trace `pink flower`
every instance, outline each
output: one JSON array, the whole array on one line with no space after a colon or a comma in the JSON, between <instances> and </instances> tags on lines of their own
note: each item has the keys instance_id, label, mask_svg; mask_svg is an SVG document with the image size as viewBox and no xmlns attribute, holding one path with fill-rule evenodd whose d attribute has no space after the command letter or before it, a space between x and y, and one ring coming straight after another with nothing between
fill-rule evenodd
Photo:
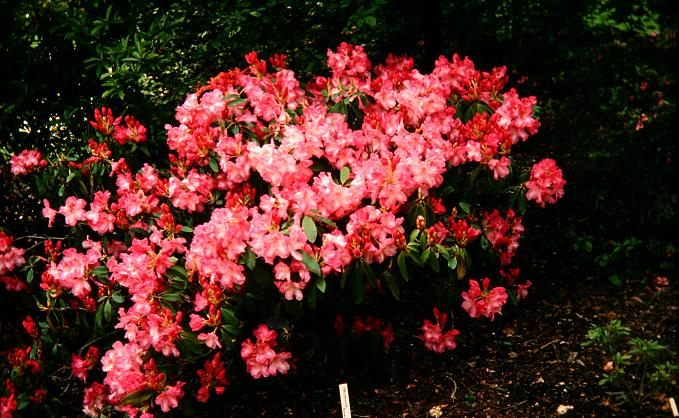
<instances>
[{"instance_id":1,"label":"pink flower","mask_svg":"<svg viewBox=\"0 0 679 418\"><path fill-rule=\"evenodd\" d=\"M451 329L444 333L443 329L447 321L447 316L445 313L439 312L435 306L433 310L436 321L435 325L428 320L425 320L423 325L421 328L423 335L416 337L424 342L426 349L439 353L456 348L455 338L461 333L455 329Z\"/></svg>"},{"instance_id":2,"label":"pink flower","mask_svg":"<svg viewBox=\"0 0 679 418\"><path fill-rule=\"evenodd\" d=\"M43 207L42 213L43 217L47 218L48 220L48 227L52 228L56 215L58 212L50 207L50 203L47 199L43 199L44 209Z\"/></svg>"},{"instance_id":3,"label":"pink flower","mask_svg":"<svg viewBox=\"0 0 679 418\"><path fill-rule=\"evenodd\" d=\"M26 261L24 257L25 250L12 246L14 238L0 231L0 277L24 265Z\"/></svg>"},{"instance_id":4,"label":"pink flower","mask_svg":"<svg viewBox=\"0 0 679 418\"><path fill-rule=\"evenodd\" d=\"M69 196L66 200L65 205L61 206L58 212L64 216L66 224L70 226L75 226L78 221L86 220L86 212L84 209L87 204L85 200L77 198L73 196Z\"/></svg>"},{"instance_id":5,"label":"pink flower","mask_svg":"<svg viewBox=\"0 0 679 418\"><path fill-rule=\"evenodd\" d=\"M36 150L25 150L15 156L12 156L10 160L11 169L11 173L16 176L30 174L38 167L43 167L47 165L47 162L42 157L41 153Z\"/></svg>"},{"instance_id":6,"label":"pink flower","mask_svg":"<svg viewBox=\"0 0 679 418\"><path fill-rule=\"evenodd\" d=\"M484 316L494 320L495 314L501 314L502 307L506 302L508 296L504 287L496 287L488 289L490 281L487 277L483 281L484 291L481 290L479 284L476 280L470 279L469 282L470 287L468 291L460 293L463 299L462 306L472 318Z\"/></svg>"},{"instance_id":7,"label":"pink flower","mask_svg":"<svg viewBox=\"0 0 679 418\"><path fill-rule=\"evenodd\" d=\"M211 349L221 348L222 347L218 336L213 332L209 333L200 333L197 337L199 341L203 341L206 345L208 347Z\"/></svg>"},{"instance_id":8,"label":"pink flower","mask_svg":"<svg viewBox=\"0 0 679 418\"><path fill-rule=\"evenodd\" d=\"M162 411L166 413L172 409L177 407L180 399L184 396L184 392L182 388L186 383L179 381L173 386L168 387L166 390L156 396L155 403L160 406Z\"/></svg>"},{"instance_id":9,"label":"pink flower","mask_svg":"<svg viewBox=\"0 0 679 418\"><path fill-rule=\"evenodd\" d=\"M254 378L273 376L279 373L284 374L289 370L290 366L287 361L291 358L291 353L287 352L277 352L273 349L277 346L277 332L268 328L265 324L261 324L253 333L256 339L254 344L250 338L246 340L242 343L241 350L241 357L245 362L248 373Z\"/></svg>"},{"instance_id":10,"label":"pink flower","mask_svg":"<svg viewBox=\"0 0 679 418\"><path fill-rule=\"evenodd\" d=\"M530 179L524 184L528 190L525 197L529 200L535 200L542 208L547 203L555 203L557 199L561 198L564 194L563 186L567 183L563 178L562 171L558 167L553 159L546 158L532 167Z\"/></svg>"},{"instance_id":11,"label":"pink flower","mask_svg":"<svg viewBox=\"0 0 679 418\"><path fill-rule=\"evenodd\" d=\"M491 159L488 163L489 168L493 171L494 180L498 180L505 177L510 174L510 169L511 161L506 156L502 156L499 160L497 159Z\"/></svg>"},{"instance_id":12,"label":"pink flower","mask_svg":"<svg viewBox=\"0 0 679 418\"><path fill-rule=\"evenodd\" d=\"M87 376L88 371L94 368L98 359L99 355L99 350L94 346L90 346L84 358L81 357L75 354L72 354L72 358L71 367L73 375L78 378L84 382L86 382Z\"/></svg>"},{"instance_id":13,"label":"pink flower","mask_svg":"<svg viewBox=\"0 0 679 418\"><path fill-rule=\"evenodd\" d=\"M85 389L84 394L83 406L84 406L83 410L85 414L91 417L98 417L103 410L104 407L108 398L108 392L106 387L100 383L96 382Z\"/></svg>"},{"instance_id":14,"label":"pink flower","mask_svg":"<svg viewBox=\"0 0 679 418\"><path fill-rule=\"evenodd\" d=\"M532 284L533 283L529 280L528 279L525 283L517 285L516 294L517 292L517 301L519 301L526 298L528 294L528 289Z\"/></svg>"},{"instance_id":15,"label":"pink flower","mask_svg":"<svg viewBox=\"0 0 679 418\"><path fill-rule=\"evenodd\" d=\"M115 141L122 145L129 141L135 142L137 143L146 141L146 128L141 124L132 116L125 116L125 122L127 126L121 126L119 125L114 127L113 137Z\"/></svg>"}]
</instances>

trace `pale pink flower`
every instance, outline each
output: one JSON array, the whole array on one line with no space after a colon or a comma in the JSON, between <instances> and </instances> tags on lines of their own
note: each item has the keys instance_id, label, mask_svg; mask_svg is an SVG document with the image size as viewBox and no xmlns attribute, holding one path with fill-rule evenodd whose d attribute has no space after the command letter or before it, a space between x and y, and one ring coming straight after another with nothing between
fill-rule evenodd
<instances>
[{"instance_id":1,"label":"pale pink flower","mask_svg":"<svg viewBox=\"0 0 679 418\"><path fill-rule=\"evenodd\" d=\"M495 180L498 180L505 177L510 174L510 169L511 161L506 156L502 156L499 160L492 158L488 163L489 168L493 171L493 176Z\"/></svg>"},{"instance_id":2,"label":"pale pink flower","mask_svg":"<svg viewBox=\"0 0 679 418\"><path fill-rule=\"evenodd\" d=\"M47 162L42 157L41 153L36 150L24 150L17 155L13 155L10 160L11 169L11 173L16 176L30 174L37 168L46 166Z\"/></svg>"},{"instance_id":3,"label":"pale pink flower","mask_svg":"<svg viewBox=\"0 0 679 418\"><path fill-rule=\"evenodd\" d=\"M167 387L166 390L157 395L155 399L155 403L160 406L162 411L166 413L172 409L177 407L180 399L184 396L184 392L182 388L187 382L178 381L175 385Z\"/></svg>"},{"instance_id":4,"label":"pale pink flower","mask_svg":"<svg viewBox=\"0 0 679 418\"><path fill-rule=\"evenodd\" d=\"M43 207L42 213L43 217L47 218L48 220L48 227L52 227L56 216L58 212L50 207L50 203L47 199L43 199L44 209Z\"/></svg>"},{"instance_id":5,"label":"pale pink flower","mask_svg":"<svg viewBox=\"0 0 679 418\"><path fill-rule=\"evenodd\" d=\"M84 209L87 204L85 200L71 196L69 196L66 200L65 204L59 208L58 213L62 214L65 218L65 223L70 226L75 226L78 221L86 220L86 212Z\"/></svg>"},{"instance_id":6,"label":"pale pink flower","mask_svg":"<svg viewBox=\"0 0 679 418\"><path fill-rule=\"evenodd\" d=\"M203 341L208 348L212 349L221 348L222 346L219 340L219 337L213 332L209 333L200 333L197 338L199 341Z\"/></svg>"}]
</instances>

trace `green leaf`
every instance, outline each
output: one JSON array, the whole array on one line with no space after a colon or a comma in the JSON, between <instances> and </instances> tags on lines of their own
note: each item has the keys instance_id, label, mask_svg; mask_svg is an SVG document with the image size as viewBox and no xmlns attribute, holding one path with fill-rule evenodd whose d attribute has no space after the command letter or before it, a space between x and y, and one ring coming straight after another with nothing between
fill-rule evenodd
<instances>
[{"instance_id":1,"label":"green leaf","mask_svg":"<svg viewBox=\"0 0 679 418\"><path fill-rule=\"evenodd\" d=\"M490 244L488 240L485 236L482 236L480 240L480 244L482 249L486 250L489 248Z\"/></svg>"},{"instance_id":2,"label":"green leaf","mask_svg":"<svg viewBox=\"0 0 679 418\"><path fill-rule=\"evenodd\" d=\"M231 325L225 324L221 326L230 334L233 335L239 335L242 333L241 332L240 328Z\"/></svg>"},{"instance_id":3,"label":"green leaf","mask_svg":"<svg viewBox=\"0 0 679 418\"><path fill-rule=\"evenodd\" d=\"M102 320L104 308L104 304L100 304L95 313L94 322L94 327L96 331L102 327Z\"/></svg>"},{"instance_id":4,"label":"green leaf","mask_svg":"<svg viewBox=\"0 0 679 418\"><path fill-rule=\"evenodd\" d=\"M432 254L429 258L429 263L433 270L437 273L439 273L440 269L440 267L439 260L436 253L432 253Z\"/></svg>"},{"instance_id":5,"label":"green leaf","mask_svg":"<svg viewBox=\"0 0 679 418\"><path fill-rule=\"evenodd\" d=\"M31 402L27 399L20 399L20 400L16 408L16 410L21 410L27 407L30 403Z\"/></svg>"},{"instance_id":6,"label":"green leaf","mask_svg":"<svg viewBox=\"0 0 679 418\"><path fill-rule=\"evenodd\" d=\"M458 262L456 257L451 257L448 261L448 268L451 270L453 270L457 268Z\"/></svg>"},{"instance_id":7,"label":"green leaf","mask_svg":"<svg viewBox=\"0 0 679 418\"><path fill-rule=\"evenodd\" d=\"M106 301L104 304L103 314L104 318L107 322L110 322L112 318L113 313L112 311L112 307L110 303L110 301Z\"/></svg>"},{"instance_id":8,"label":"green leaf","mask_svg":"<svg viewBox=\"0 0 679 418\"><path fill-rule=\"evenodd\" d=\"M167 291L159 294L159 298L167 302L177 302L181 300L181 294L178 292L167 292Z\"/></svg>"},{"instance_id":9,"label":"green leaf","mask_svg":"<svg viewBox=\"0 0 679 418\"><path fill-rule=\"evenodd\" d=\"M307 253L303 251L299 251L302 255L302 262L307 268L310 272L319 276L321 276L321 270L317 260L313 257Z\"/></svg>"},{"instance_id":10,"label":"green leaf","mask_svg":"<svg viewBox=\"0 0 679 418\"><path fill-rule=\"evenodd\" d=\"M428 261L431 254L431 250L430 248L426 248L422 253L420 258L422 264L426 263Z\"/></svg>"},{"instance_id":11,"label":"green leaf","mask_svg":"<svg viewBox=\"0 0 679 418\"><path fill-rule=\"evenodd\" d=\"M249 269L253 271L256 265L256 256L252 250L248 247L245 252L241 255L241 262Z\"/></svg>"},{"instance_id":12,"label":"green leaf","mask_svg":"<svg viewBox=\"0 0 679 418\"><path fill-rule=\"evenodd\" d=\"M70 173L69 174L66 179L66 183L70 183L79 173L79 171L75 171Z\"/></svg>"},{"instance_id":13,"label":"green leaf","mask_svg":"<svg viewBox=\"0 0 679 418\"><path fill-rule=\"evenodd\" d=\"M346 166L342 168L340 172L340 181L343 186L348 180L351 172L351 171L349 167L347 166Z\"/></svg>"},{"instance_id":14,"label":"green leaf","mask_svg":"<svg viewBox=\"0 0 679 418\"><path fill-rule=\"evenodd\" d=\"M193 228L188 226L182 226L181 231L182 232L188 233L192 233L193 232Z\"/></svg>"},{"instance_id":15,"label":"green leaf","mask_svg":"<svg viewBox=\"0 0 679 418\"><path fill-rule=\"evenodd\" d=\"M459 205L462 210L466 213L469 214L471 210L471 208L469 204L465 202L459 202Z\"/></svg>"},{"instance_id":16,"label":"green leaf","mask_svg":"<svg viewBox=\"0 0 679 418\"><path fill-rule=\"evenodd\" d=\"M221 310L222 317L225 322L232 325L237 326L239 325L239 321L237 319L235 315L231 310L224 307Z\"/></svg>"},{"instance_id":17,"label":"green leaf","mask_svg":"<svg viewBox=\"0 0 679 418\"><path fill-rule=\"evenodd\" d=\"M245 102L246 100L242 98L241 98L230 101L227 105L227 106L231 107Z\"/></svg>"},{"instance_id":18,"label":"green leaf","mask_svg":"<svg viewBox=\"0 0 679 418\"><path fill-rule=\"evenodd\" d=\"M32 283L34 276L34 271L31 267L31 269L29 269L27 275L26 280L29 284Z\"/></svg>"},{"instance_id":19,"label":"green leaf","mask_svg":"<svg viewBox=\"0 0 679 418\"><path fill-rule=\"evenodd\" d=\"M326 287L326 282L324 277L318 277L316 281L316 286L321 293L325 293Z\"/></svg>"},{"instance_id":20,"label":"green leaf","mask_svg":"<svg viewBox=\"0 0 679 418\"><path fill-rule=\"evenodd\" d=\"M390 274L386 273L385 272L385 277L387 281L390 290L392 294L397 301L400 300L400 290L397 279Z\"/></svg>"},{"instance_id":21,"label":"green leaf","mask_svg":"<svg viewBox=\"0 0 679 418\"><path fill-rule=\"evenodd\" d=\"M315 220L320 221L334 228L337 228L337 224L333 221L327 218L322 216L316 212L319 212L315 209L311 209L313 210L311 211L315 213L312 216Z\"/></svg>"},{"instance_id":22,"label":"green leaf","mask_svg":"<svg viewBox=\"0 0 679 418\"><path fill-rule=\"evenodd\" d=\"M209 162L209 166L213 172L218 173L220 169L219 165L216 160L212 159L210 159Z\"/></svg>"},{"instance_id":23,"label":"green leaf","mask_svg":"<svg viewBox=\"0 0 679 418\"><path fill-rule=\"evenodd\" d=\"M397 262L400 274L404 279L407 282L409 279L409 275L407 267L406 257L404 253L402 252L398 255L397 260Z\"/></svg>"},{"instance_id":24,"label":"green leaf","mask_svg":"<svg viewBox=\"0 0 679 418\"><path fill-rule=\"evenodd\" d=\"M370 265L365 262L361 262L359 269L360 267L360 269L368 280L369 283L373 288L376 287L376 278L375 273Z\"/></svg>"},{"instance_id":25,"label":"green leaf","mask_svg":"<svg viewBox=\"0 0 679 418\"><path fill-rule=\"evenodd\" d=\"M521 215L525 215L527 208L527 200L525 196L525 193L521 193L517 198L518 199L517 204L518 202L518 210Z\"/></svg>"},{"instance_id":26,"label":"green leaf","mask_svg":"<svg viewBox=\"0 0 679 418\"><path fill-rule=\"evenodd\" d=\"M619 287L622 285L622 281L621 277L617 274L613 274L608 277L609 281L614 285Z\"/></svg>"},{"instance_id":27,"label":"green leaf","mask_svg":"<svg viewBox=\"0 0 679 418\"><path fill-rule=\"evenodd\" d=\"M108 278L108 269L104 266L98 266L91 270L90 274L98 278Z\"/></svg>"},{"instance_id":28,"label":"green leaf","mask_svg":"<svg viewBox=\"0 0 679 418\"><path fill-rule=\"evenodd\" d=\"M305 215L302 219L302 227L307 237L309 242L312 243L316 240L318 231L314 221L311 217Z\"/></svg>"},{"instance_id":29,"label":"green leaf","mask_svg":"<svg viewBox=\"0 0 679 418\"><path fill-rule=\"evenodd\" d=\"M151 398L155 393L155 391L148 389L143 389L132 393L128 395L120 402L124 405L140 405Z\"/></svg>"}]
</instances>

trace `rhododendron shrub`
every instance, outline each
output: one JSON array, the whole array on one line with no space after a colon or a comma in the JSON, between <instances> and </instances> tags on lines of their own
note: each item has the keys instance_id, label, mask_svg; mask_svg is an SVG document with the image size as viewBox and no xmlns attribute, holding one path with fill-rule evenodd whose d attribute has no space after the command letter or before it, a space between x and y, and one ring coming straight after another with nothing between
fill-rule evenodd
<instances>
[{"instance_id":1,"label":"rhododendron shrub","mask_svg":"<svg viewBox=\"0 0 679 418\"><path fill-rule=\"evenodd\" d=\"M516 164L511 151L537 131L539 124L533 113L535 97L521 98L514 89L503 90L508 78L504 67L487 72L476 70L470 59L439 57L431 74L419 73L410 58L390 56L384 64L373 66L361 47L344 44L327 55L331 73L301 84L280 55L266 62L253 53L246 55L247 67L219 74L177 106L175 122L166 125L169 156L167 162L146 163L132 152L148 140L145 126L131 116L115 116L110 108L97 109L91 122L95 135L83 149L84 158L69 161L26 150L12 159L12 172L19 177L42 170L42 214L55 236L26 239L24 248L9 234L0 232L0 279L9 292L33 292L37 325L25 321L29 345L4 356L13 369L40 375L40 363L48 354L34 347L45 342L55 346L49 361L62 359L83 392L83 411L92 417L113 409L136 417L173 411L185 402L205 402L246 376L257 379L281 375L304 365L295 326L310 323L344 333L343 316L332 312L335 307L379 306L365 301L399 296L403 286L444 287L453 294L457 310L469 317L495 319L508 301L525 298L530 282L519 280L519 270L511 265L524 229L522 222L527 199L543 206L563 196L564 179L554 160L544 160L530 169ZM444 330L449 316L435 307L436 324L424 319L420 337L426 348L439 353L456 347L457 329ZM365 317L349 310L355 334L374 333L387 351L398 334L375 310ZM35 379L10 379L1 407L15 410L17 395L46 384L38 375ZM62 185L51 194L44 175ZM411 277L411 271L431 271L425 278Z\"/></svg>"}]
</instances>

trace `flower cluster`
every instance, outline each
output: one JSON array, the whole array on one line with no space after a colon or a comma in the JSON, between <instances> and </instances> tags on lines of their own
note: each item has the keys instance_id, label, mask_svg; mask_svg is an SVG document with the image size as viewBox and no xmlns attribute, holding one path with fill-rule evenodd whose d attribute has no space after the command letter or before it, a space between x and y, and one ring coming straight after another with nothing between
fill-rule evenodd
<instances>
[{"instance_id":1,"label":"flower cluster","mask_svg":"<svg viewBox=\"0 0 679 418\"><path fill-rule=\"evenodd\" d=\"M355 334L359 335L368 332L373 332L378 334L382 339L384 348L387 352L389 350L394 340L394 332L391 324L383 325L382 320L368 315L365 319L358 317L354 319L352 329Z\"/></svg>"},{"instance_id":2,"label":"flower cluster","mask_svg":"<svg viewBox=\"0 0 679 418\"><path fill-rule=\"evenodd\" d=\"M277 340L278 334L276 330L269 329L266 325L262 324L252 333L257 340L253 343L251 339L247 339L242 343L240 355L246 364L247 372L255 379L262 377L274 376L278 374L286 374L290 368L288 361L292 356L290 352L277 352L273 349L278 345Z\"/></svg>"},{"instance_id":3,"label":"flower cluster","mask_svg":"<svg viewBox=\"0 0 679 418\"><path fill-rule=\"evenodd\" d=\"M487 278L482 279L483 289L482 291L479 284L475 279L469 279L469 291L463 291L461 295L463 300L462 307L468 313L470 317L475 318L483 316L494 320L495 314L501 314L502 306L506 303L508 296L505 288L500 286L489 289L490 280Z\"/></svg>"},{"instance_id":4,"label":"flower cluster","mask_svg":"<svg viewBox=\"0 0 679 418\"><path fill-rule=\"evenodd\" d=\"M14 277L7 275L11 272L24 265L26 261L24 257L25 252L23 249L13 246L14 237L8 235L1 231L0 232L0 283L4 284L7 290L12 291L21 291L26 289L27 287L25 282Z\"/></svg>"},{"instance_id":5,"label":"flower cluster","mask_svg":"<svg viewBox=\"0 0 679 418\"><path fill-rule=\"evenodd\" d=\"M421 329L423 334L417 337L423 341L426 348L437 353L442 353L447 350L452 350L456 348L455 338L460 334L460 331L453 329L443 332L448 319L447 314L443 312L439 312L438 307L433 307L433 313L437 323L432 323L426 318Z\"/></svg>"},{"instance_id":6,"label":"flower cluster","mask_svg":"<svg viewBox=\"0 0 679 418\"><path fill-rule=\"evenodd\" d=\"M561 170L553 159L546 158L534 165L531 171L530 179L524 184L527 189L526 198L534 201L542 207L547 203L555 203L557 199L561 198L564 194L563 188L566 183Z\"/></svg>"},{"instance_id":7,"label":"flower cluster","mask_svg":"<svg viewBox=\"0 0 679 418\"><path fill-rule=\"evenodd\" d=\"M16 176L25 175L32 173L37 168L45 167L47 165L47 161L42 158L42 154L37 150L24 150L17 155L13 155L10 160L11 169L11 173Z\"/></svg>"}]
</instances>

